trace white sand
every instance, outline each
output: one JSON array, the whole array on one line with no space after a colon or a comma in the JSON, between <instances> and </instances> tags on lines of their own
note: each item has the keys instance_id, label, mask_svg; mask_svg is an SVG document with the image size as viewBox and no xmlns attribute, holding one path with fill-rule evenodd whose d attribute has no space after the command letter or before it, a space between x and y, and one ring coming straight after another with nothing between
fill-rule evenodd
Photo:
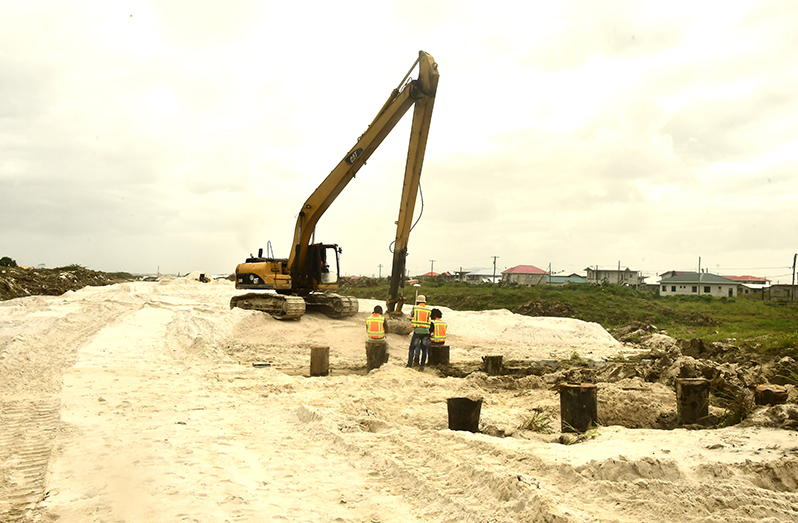
<instances>
[{"instance_id":1,"label":"white sand","mask_svg":"<svg viewBox=\"0 0 798 523\"><path fill-rule=\"evenodd\" d=\"M409 338L389 334L390 363L365 375L365 317L376 302L362 299L360 315L341 321L310 313L296 322L280 322L262 314L227 307L235 291L229 281L202 283L183 278L157 283L136 283L87 289L57 297L31 297L0 303L0 466L0 521L117 522L398 522L745 521L798 521L798 432L761 428L662 431L604 426L593 439L568 446L557 443L557 436L517 430L536 408L557 414L559 399L553 390L530 387L541 380L520 379L513 388L479 372L463 379L443 378L430 368L424 373L405 368ZM459 312L443 309L450 331L451 361L479 361L483 355L502 354L507 360L568 358L573 353L600 360L627 351L599 326L571 319L523 317L505 311ZM466 395L483 396L481 427L492 426L513 436L505 438L448 430L446 398ZM308 378L310 346L329 345L331 376ZM627 391L640 403L669 401L673 392L660 385L646 384L646 391ZM272 367L253 367L251 363L270 363Z\"/></svg>"}]
</instances>

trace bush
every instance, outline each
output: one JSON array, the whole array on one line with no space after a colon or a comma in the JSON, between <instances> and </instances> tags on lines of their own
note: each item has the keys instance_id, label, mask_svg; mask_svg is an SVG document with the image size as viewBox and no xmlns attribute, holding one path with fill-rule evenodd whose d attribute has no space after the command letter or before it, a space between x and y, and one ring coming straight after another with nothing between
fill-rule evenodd
<instances>
[{"instance_id":1,"label":"bush","mask_svg":"<svg viewBox=\"0 0 798 523\"><path fill-rule=\"evenodd\" d=\"M9 257L5 256L5 257L0 258L0 266L7 267L17 267L17 262Z\"/></svg>"}]
</instances>

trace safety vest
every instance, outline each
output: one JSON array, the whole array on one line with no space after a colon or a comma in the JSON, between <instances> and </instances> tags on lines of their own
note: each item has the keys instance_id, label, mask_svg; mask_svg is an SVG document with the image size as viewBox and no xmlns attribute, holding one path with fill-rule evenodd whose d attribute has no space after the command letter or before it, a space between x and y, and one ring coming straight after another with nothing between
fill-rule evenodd
<instances>
[{"instance_id":1,"label":"safety vest","mask_svg":"<svg viewBox=\"0 0 798 523\"><path fill-rule=\"evenodd\" d=\"M367 318L366 323L367 332L370 338L375 339L382 339L385 337L384 322L384 317L378 313L374 313L369 317Z\"/></svg>"},{"instance_id":2,"label":"safety vest","mask_svg":"<svg viewBox=\"0 0 798 523\"><path fill-rule=\"evenodd\" d=\"M445 342L446 337L447 323L440 319L436 319L431 321L433 326L433 330L430 338L431 342L440 343Z\"/></svg>"},{"instance_id":3,"label":"safety vest","mask_svg":"<svg viewBox=\"0 0 798 523\"><path fill-rule=\"evenodd\" d=\"M430 324L431 309L427 306L415 305L412 311L411 325L417 332L421 332L425 329L429 332Z\"/></svg>"}]
</instances>

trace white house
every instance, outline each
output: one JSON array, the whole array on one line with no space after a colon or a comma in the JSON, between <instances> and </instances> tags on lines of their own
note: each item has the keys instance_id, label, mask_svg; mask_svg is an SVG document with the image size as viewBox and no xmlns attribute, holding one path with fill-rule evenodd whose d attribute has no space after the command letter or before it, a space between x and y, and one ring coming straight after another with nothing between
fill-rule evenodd
<instances>
[{"instance_id":1,"label":"white house","mask_svg":"<svg viewBox=\"0 0 798 523\"><path fill-rule=\"evenodd\" d=\"M660 295L664 296L681 295L710 295L714 297L736 297L738 287L738 283L727 278L717 275L709 273L685 272L670 277L662 278L659 285Z\"/></svg>"},{"instance_id":2,"label":"white house","mask_svg":"<svg viewBox=\"0 0 798 523\"><path fill-rule=\"evenodd\" d=\"M587 283L595 283L600 284L606 282L612 284L617 284L635 286L645 283L645 278L640 271L626 267L621 267L615 268L597 265L584 268L587 274Z\"/></svg>"},{"instance_id":3,"label":"white house","mask_svg":"<svg viewBox=\"0 0 798 523\"><path fill-rule=\"evenodd\" d=\"M495 269L491 268L483 268L468 272L465 276L467 282L472 283L497 283L501 281L502 277L501 272L495 272Z\"/></svg>"}]
</instances>

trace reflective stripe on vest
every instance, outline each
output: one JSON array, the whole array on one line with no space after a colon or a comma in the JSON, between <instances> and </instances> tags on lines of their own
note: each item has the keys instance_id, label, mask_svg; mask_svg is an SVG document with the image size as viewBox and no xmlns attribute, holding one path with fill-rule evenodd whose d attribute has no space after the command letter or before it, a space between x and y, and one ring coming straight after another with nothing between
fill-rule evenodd
<instances>
[{"instance_id":1,"label":"reflective stripe on vest","mask_svg":"<svg viewBox=\"0 0 798 523\"><path fill-rule=\"evenodd\" d=\"M429 329L430 325L431 308L424 306L416 305L413 309L412 314L412 318L411 323L413 328L424 328Z\"/></svg>"},{"instance_id":2,"label":"reflective stripe on vest","mask_svg":"<svg viewBox=\"0 0 798 523\"><path fill-rule=\"evenodd\" d=\"M437 319L432 321L434 328L430 338L431 341L440 343L444 342L446 338L446 334L447 324L442 320Z\"/></svg>"},{"instance_id":3,"label":"reflective stripe on vest","mask_svg":"<svg viewBox=\"0 0 798 523\"><path fill-rule=\"evenodd\" d=\"M378 314L374 314L366 319L367 328L367 332L370 338L375 339L381 339L385 337L384 324L384 317Z\"/></svg>"}]
</instances>

